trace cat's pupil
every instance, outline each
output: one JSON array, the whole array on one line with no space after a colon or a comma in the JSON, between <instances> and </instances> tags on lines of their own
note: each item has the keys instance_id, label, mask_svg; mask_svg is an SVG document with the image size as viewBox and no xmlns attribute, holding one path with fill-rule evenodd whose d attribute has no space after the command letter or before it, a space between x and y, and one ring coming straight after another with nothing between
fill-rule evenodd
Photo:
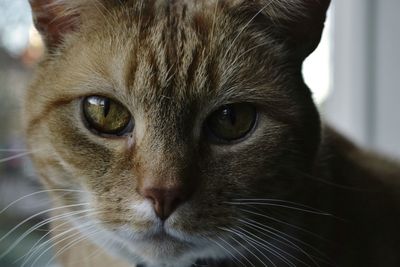
<instances>
[{"instance_id":1,"label":"cat's pupil","mask_svg":"<svg viewBox=\"0 0 400 267\"><path fill-rule=\"evenodd\" d=\"M88 100L90 104L98 106L102 108L103 112L103 115L105 119L108 115L110 111L110 104L111 102L109 98L92 97L88 99Z\"/></svg>"},{"instance_id":2,"label":"cat's pupil","mask_svg":"<svg viewBox=\"0 0 400 267\"><path fill-rule=\"evenodd\" d=\"M106 98L104 98L103 101L102 105L103 107L103 111L104 109L103 113L104 117L107 117L108 113L109 115L110 109L110 99Z\"/></svg>"},{"instance_id":3,"label":"cat's pupil","mask_svg":"<svg viewBox=\"0 0 400 267\"><path fill-rule=\"evenodd\" d=\"M236 121L236 115L234 110L229 107L224 107L221 112L220 116L220 120L221 122L225 122L226 121L232 125L235 125Z\"/></svg>"},{"instance_id":4,"label":"cat's pupil","mask_svg":"<svg viewBox=\"0 0 400 267\"><path fill-rule=\"evenodd\" d=\"M211 141L219 143L229 143L243 138L247 136L255 126L257 115L256 109L251 104L245 103L234 103L236 104L225 105L220 108L210 115L206 122L206 129L208 130Z\"/></svg>"},{"instance_id":5,"label":"cat's pupil","mask_svg":"<svg viewBox=\"0 0 400 267\"><path fill-rule=\"evenodd\" d=\"M120 136L132 131L133 127L133 118L127 108L126 108L120 103L107 97L97 96L89 96L83 100L83 112L88 128L93 131L97 134L102 134L115 135Z\"/></svg>"}]
</instances>

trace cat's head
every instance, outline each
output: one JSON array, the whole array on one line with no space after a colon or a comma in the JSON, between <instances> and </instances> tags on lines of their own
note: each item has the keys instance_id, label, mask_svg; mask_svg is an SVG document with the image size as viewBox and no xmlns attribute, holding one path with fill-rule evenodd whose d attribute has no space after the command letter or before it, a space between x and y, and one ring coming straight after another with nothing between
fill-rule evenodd
<instances>
[{"instance_id":1,"label":"cat's head","mask_svg":"<svg viewBox=\"0 0 400 267\"><path fill-rule=\"evenodd\" d=\"M311 170L318 148L320 131L318 115L301 74L302 61L318 45L329 0L256 0L252 1L130 0L30 0L36 25L43 36L47 47L47 54L39 66L37 76L25 97L26 134L29 146L35 152L33 158L39 174L59 205L68 205L69 219L94 241L124 254L133 261L143 261L155 264L168 263L172 266L185 266L199 257L210 258L233 257L222 247L239 246L234 240L241 239L231 232L243 226L243 220L251 215L241 206L231 204L239 199L282 198L301 192L298 176Z\"/></svg>"}]
</instances>

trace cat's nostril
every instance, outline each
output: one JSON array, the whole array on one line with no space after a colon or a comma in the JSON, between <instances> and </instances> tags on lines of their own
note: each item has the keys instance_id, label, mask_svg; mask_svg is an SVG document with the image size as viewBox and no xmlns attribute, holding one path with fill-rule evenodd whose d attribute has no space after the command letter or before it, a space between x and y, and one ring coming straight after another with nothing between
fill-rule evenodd
<instances>
[{"instance_id":1,"label":"cat's nostril","mask_svg":"<svg viewBox=\"0 0 400 267\"><path fill-rule=\"evenodd\" d=\"M156 214L161 220L165 220L174 212L177 207L183 203L186 199L184 192L181 188L171 188L167 189L159 188L144 188L141 192L142 196L152 201L153 206Z\"/></svg>"}]
</instances>

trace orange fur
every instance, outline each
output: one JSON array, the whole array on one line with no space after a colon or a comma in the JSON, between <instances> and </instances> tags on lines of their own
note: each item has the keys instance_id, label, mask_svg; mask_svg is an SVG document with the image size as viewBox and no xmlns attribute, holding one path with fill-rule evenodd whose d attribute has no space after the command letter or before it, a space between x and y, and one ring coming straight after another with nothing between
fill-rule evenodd
<instances>
[{"instance_id":1,"label":"orange fur","mask_svg":"<svg viewBox=\"0 0 400 267\"><path fill-rule=\"evenodd\" d=\"M382 249L369 260L360 259L360 255L375 251L348 237L355 228L344 226L333 217L306 213L304 205L280 209L269 206L252 207L229 204L237 199L274 199L283 206L293 202L301 203L361 222L381 223L389 228L399 221L399 208L388 209L388 200L399 196L387 185L398 186L399 168L389 162L383 170L368 163L376 158L358 149L327 127L322 127L310 93L301 76L301 62L316 47L320 37L328 1L251 1L127 0L123 1L76 0L53 2L62 11L59 18L69 20L74 13L75 27L62 32L56 42L48 40L48 53L38 67L37 75L25 98L26 135L30 148L39 151L33 155L33 161L45 185L50 189L62 188L83 191L64 195L54 193L55 206L85 202L81 209L90 208L96 211L83 219L71 216L65 229L79 229L78 236L89 237L58 257L63 266L78 266L74 263L98 248L102 253L84 262L88 266L124 266L145 263L149 266L187 267L198 259L217 260L214 266L230 266L240 254L236 252L227 253L221 246L228 247L219 237L248 254L246 265L262 266L269 263L266 256L278 266L287 266L279 252L299 266L326 266L329 261L346 266L374 266L385 253ZM217 107L236 102L250 103L258 108L258 124L253 133L243 141L228 146L209 143L204 133L204 121ZM130 111L136 123L133 133L124 137L107 138L94 134L86 126L82 118L82 98L92 95L101 95L117 100ZM165 223L170 235L156 235L147 240L145 235L160 225L149 202L140 191L148 184L171 188L178 186L195 190L190 198L179 206ZM249 251L258 252L244 242L234 242L242 237L227 230L241 227L258 236L257 229L240 220L256 220L263 225L294 236L326 252L328 260L303 244L292 241L305 248L300 250L264 231L264 241L279 247L268 251L254 244L264 257L264 264ZM394 240L386 240L385 232L383 239L387 244L388 266L399 258L391 254ZM299 231L299 226L333 241L334 246ZM31 0L35 12L44 7L43 1ZM379 243L378 232L370 238L373 246ZM353 234L358 238L372 229L366 228ZM389 195L369 194L376 188ZM57 233L60 221L53 225L53 236ZM58 245L59 249L69 243L66 239ZM45 37L51 33L39 27ZM394 222L380 219L394 216ZM358 200L349 204L352 194ZM275 221L264 216L277 216ZM357 209L357 217L350 216ZM362 200L369 202L363 208ZM357 248L354 254L347 252Z\"/></svg>"}]
</instances>

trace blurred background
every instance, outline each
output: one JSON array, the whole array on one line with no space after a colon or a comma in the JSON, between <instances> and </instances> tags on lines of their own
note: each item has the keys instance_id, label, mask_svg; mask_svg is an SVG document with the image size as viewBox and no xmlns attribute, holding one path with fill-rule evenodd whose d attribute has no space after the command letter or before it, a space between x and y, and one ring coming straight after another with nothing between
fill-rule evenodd
<instances>
[{"instance_id":1,"label":"blurred background","mask_svg":"<svg viewBox=\"0 0 400 267\"><path fill-rule=\"evenodd\" d=\"M20 238L32 229L31 227L45 219L45 213L33 216L50 207L45 193L38 193L17 202L5 210L9 204L25 196L41 190L36 178L25 149L21 130L20 107L19 101L30 80L33 67L43 52L43 48L40 37L33 27L28 0L0 0L0 263L1 267L27 266L44 267L52 256L51 250L45 251L49 246L47 239L47 230L45 225L28 235L24 239ZM31 250L33 255L24 257ZM34 254L34 248L39 248ZM33 217L24 223L29 217Z\"/></svg>"},{"instance_id":2,"label":"blurred background","mask_svg":"<svg viewBox=\"0 0 400 267\"><path fill-rule=\"evenodd\" d=\"M307 83L311 88L324 120L330 123L361 146L377 151L391 158L400 159L400 54L399 50L400 46L400 1L396 0L334 0L329 12L327 24L320 47L304 63L304 75ZM40 37L33 27L28 0L0 0L0 229L0 267L24 266L22 265L44 267L52 256L47 241L47 230L45 224L22 239L25 233L29 233L32 226L44 219L46 214L39 214L50 206L45 193L35 193L42 190L38 184L24 146L19 113L20 107L19 101L30 80L34 66L43 53L43 47ZM31 258L25 256L30 252L35 252ZM24 196L29 196L19 201L14 202ZM42 248L35 251L31 248ZM4 210L10 204L14 205Z\"/></svg>"}]
</instances>

